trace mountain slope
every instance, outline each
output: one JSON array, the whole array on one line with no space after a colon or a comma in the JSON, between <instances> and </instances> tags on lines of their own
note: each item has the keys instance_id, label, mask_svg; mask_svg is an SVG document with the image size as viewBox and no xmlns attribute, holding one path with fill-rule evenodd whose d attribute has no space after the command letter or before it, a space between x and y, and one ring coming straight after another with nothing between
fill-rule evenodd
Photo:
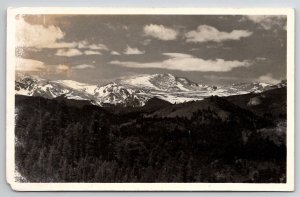
<instances>
[{"instance_id":1,"label":"mountain slope","mask_svg":"<svg viewBox=\"0 0 300 197\"><path fill-rule=\"evenodd\" d=\"M287 88L279 84L275 86L280 88L275 88L256 94L254 93L246 94L242 96L237 95L233 96L226 97L226 100L240 107L251 111L261 116L267 116L272 119L286 119L287 97Z\"/></svg>"},{"instance_id":2,"label":"mountain slope","mask_svg":"<svg viewBox=\"0 0 300 197\"><path fill-rule=\"evenodd\" d=\"M212 111L218 115L222 120L226 120L231 114L236 112L239 111L244 111L235 105L222 98L215 96L213 96L200 101L194 101L170 106L157 111L150 115L148 116L153 117L165 117L169 118L180 117L185 117L189 119L197 112L200 111Z\"/></svg>"}]
</instances>

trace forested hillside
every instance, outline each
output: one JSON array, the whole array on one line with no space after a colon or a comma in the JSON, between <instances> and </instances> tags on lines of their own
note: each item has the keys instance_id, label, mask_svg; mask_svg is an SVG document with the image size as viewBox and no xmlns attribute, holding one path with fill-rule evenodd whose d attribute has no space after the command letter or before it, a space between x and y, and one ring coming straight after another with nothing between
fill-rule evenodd
<instances>
[{"instance_id":1,"label":"forested hillside","mask_svg":"<svg viewBox=\"0 0 300 197\"><path fill-rule=\"evenodd\" d=\"M150 100L144 107L134 108L109 107L103 108L89 104L88 102L61 98L57 99L49 99L38 97L16 96L16 124L15 128L16 144L16 170L29 182L197 182L236 182L277 183L286 181L286 134L284 126L280 132L278 125L283 125L286 121L286 88L280 88L268 93L250 94L224 98L214 96L203 100L178 104L171 104L156 98ZM250 102L254 97L259 97L260 102ZM271 111L266 109L276 109L276 113L270 115Z\"/></svg>"}]
</instances>

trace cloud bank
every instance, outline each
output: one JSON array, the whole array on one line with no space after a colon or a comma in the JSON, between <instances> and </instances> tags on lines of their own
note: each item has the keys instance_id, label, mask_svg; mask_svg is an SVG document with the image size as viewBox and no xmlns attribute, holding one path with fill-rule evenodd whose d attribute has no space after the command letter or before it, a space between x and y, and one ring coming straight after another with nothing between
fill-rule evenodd
<instances>
[{"instance_id":1,"label":"cloud bank","mask_svg":"<svg viewBox=\"0 0 300 197\"><path fill-rule=\"evenodd\" d=\"M69 76L71 75L71 70L69 66L64 64L52 65L46 65L44 62L32 59L26 59L18 57L16 57L16 65L15 67L17 72L39 72L45 74L45 73L50 74L57 74Z\"/></svg>"},{"instance_id":2,"label":"cloud bank","mask_svg":"<svg viewBox=\"0 0 300 197\"><path fill-rule=\"evenodd\" d=\"M22 16L18 16L20 17L16 21L16 46L18 47L39 48L37 49L46 48L78 48L82 49L101 50L109 50L106 45L100 43L96 44L91 44L85 40L79 41L69 42L65 42L61 41L65 38L65 33L58 27L53 25L47 26L39 25L35 24L31 24L25 21L25 20Z\"/></svg>"},{"instance_id":3,"label":"cloud bank","mask_svg":"<svg viewBox=\"0 0 300 197\"><path fill-rule=\"evenodd\" d=\"M40 71L46 68L46 67L43 62L36 60L31 59L27 59L16 57L15 62L16 60L16 70L19 71L23 71L28 72L32 71L32 72L36 71Z\"/></svg>"},{"instance_id":4,"label":"cloud bank","mask_svg":"<svg viewBox=\"0 0 300 197\"><path fill-rule=\"evenodd\" d=\"M242 38L248 37L252 35L252 32L250 32L246 30L234 30L230 32L224 32L220 31L214 27L206 25L202 25L198 26L197 30L187 32L185 35L186 39L187 42L191 42L198 43L213 41L214 42L220 42L228 40L239 40Z\"/></svg>"},{"instance_id":5,"label":"cloud bank","mask_svg":"<svg viewBox=\"0 0 300 197\"><path fill-rule=\"evenodd\" d=\"M177 53L166 53L162 54L170 58L159 62L155 62L145 63L125 61L111 61L110 64L112 64L126 67L137 68L157 68L171 70L190 71L213 72L226 72L230 71L235 68L242 67L247 67L251 65L251 62L247 60L243 61L234 60L232 61L227 61L222 59L210 60L206 60L192 56L187 54Z\"/></svg>"},{"instance_id":6,"label":"cloud bank","mask_svg":"<svg viewBox=\"0 0 300 197\"><path fill-rule=\"evenodd\" d=\"M25 21L23 17L19 16L19 17L16 21L16 46L19 47L23 47L44 48L71 48L76 46L78 44L75 42L61 42L60 40L64 38L65 34L60 28L52 25L46 27L42 25L32 25Z\"/></svg>"}]
</instances>

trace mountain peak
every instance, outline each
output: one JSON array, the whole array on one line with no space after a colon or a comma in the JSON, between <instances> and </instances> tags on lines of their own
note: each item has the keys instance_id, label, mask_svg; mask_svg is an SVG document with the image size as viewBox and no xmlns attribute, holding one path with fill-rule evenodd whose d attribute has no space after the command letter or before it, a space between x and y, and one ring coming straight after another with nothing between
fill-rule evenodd
<instances>
[{"instance_id":1,"label":"mountain peak","mask_svg":"<svg viewBox=\"0 0 300 197\"><path fill-rule=\"evenodd\" d=\"M186 78L184 77L178 77L173 75L169 73L162 73L164 74L160 74L138 75L132 76L119 80L119 84L124 85L138 87L144 88L152 90L165 91L177 91L181 92L182 91L186 91L197 90L198 84L194 82L192 82Z\"/></svg>"}]
</instances>

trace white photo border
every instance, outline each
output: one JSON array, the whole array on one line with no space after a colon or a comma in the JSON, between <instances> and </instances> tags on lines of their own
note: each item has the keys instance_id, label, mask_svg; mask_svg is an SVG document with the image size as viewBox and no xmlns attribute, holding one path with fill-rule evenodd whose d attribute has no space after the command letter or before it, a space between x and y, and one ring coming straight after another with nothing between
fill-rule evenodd
<instances>
[{"instance_id":1,"label":"white photo border","mask_svg":"<svg viewBox=\"0 0 300 197\"><path fill-rule=\"evenodd\" d=\"M6 78L6 179L13 189L17 191L294 191L294 131L294 71L295 63L294 56L295 18L294 9L290 8L196 8L112 8L64 7L23 7L21 8L8 8L7 13L7 55ZM16 182L15 177L15 140L14 129L15 92L14 86L15 76L15 27L16 23L15 19L17 14L52 14L75 15L170 15L287 15L287 112L287 183L24 183Z\"/></svg>"}]
</instances>

